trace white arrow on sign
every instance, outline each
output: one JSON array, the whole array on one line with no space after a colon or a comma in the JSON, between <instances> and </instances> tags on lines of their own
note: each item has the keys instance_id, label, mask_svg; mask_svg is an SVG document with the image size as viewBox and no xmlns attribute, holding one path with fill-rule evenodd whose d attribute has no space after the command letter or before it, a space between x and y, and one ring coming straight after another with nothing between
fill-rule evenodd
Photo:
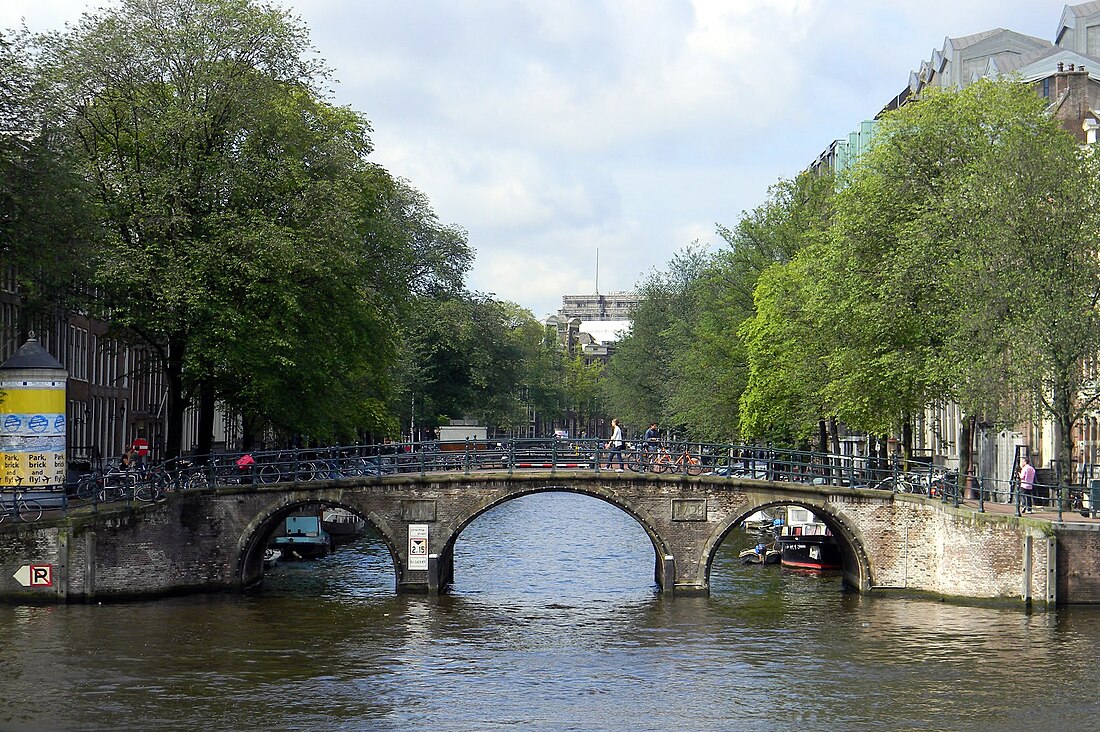
<instances>
[{"instance_id":1,"label":"white arrow on sign","mask_svg":"<svg viewBox=\"0 0 1100 732\"><path fill-rule=\"evenodd\" d=\"M52 565L22 565L13 576L23 587L48 587L52 586Z\"/></svg>"}]
</instances>

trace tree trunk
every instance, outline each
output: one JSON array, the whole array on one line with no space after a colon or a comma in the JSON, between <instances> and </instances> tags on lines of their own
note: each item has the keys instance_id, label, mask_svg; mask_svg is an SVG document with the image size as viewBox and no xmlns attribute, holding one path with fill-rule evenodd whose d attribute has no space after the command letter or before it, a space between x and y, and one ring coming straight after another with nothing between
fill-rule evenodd
<instances>
[{"instance_id":1,"label":"tree trunk","mask_svg":"<svg viewBox=\"0 0 1100 732\"><path fill-rule=\"evenodd\" d=\"M167 403L165 449L165 458L176 458L182 454L182 447L184 414L187 404L184 394L182 375L182 361L176 358L170 349L164 368L167 392Z\"/></svg>"},{"instance_id":2,"label":"tree trunk","mask_svg":"<svg viewBox=\"0 0 1100 732\"><path fill-rule=\"evenodd\" d=\"M913 439L912 420L912 416L907 414L904 419L902 426L902 431L901 435L903 455L903 469L909 470L909 463L912 458L912 445Z\"/></svg>"},{"instance_id":3,"label":"tree trunk","mask_svg":"<svg viewBox=\"0 0 1100 732\"><path fill-rule=\"evenodd\" d=\"M212 384L205 380L200 385L200 392L198 422L198 430L196 451L197 455L208 455L212 453L213 439L213 432L216 409L216 394Z\"/></svg>"},{"instance_id":4,"label":"tree trunk","mask_svg":"<svg viewBox=\"0 0 1100 732\"><path fill-rule=\"evenodd\" d=\"M968 495L972 489L973 442L975 418L965 415L961 416L959 454L959 470L958 481L960 486L965 485Z\"/></svg>"},{"instance_id":5,"label":"tree trunk","mask_svg":"<svg viewBox=\"0 0 1100 732\"><path fill-rule=\"evenodd\" d=\"M1068 486L1072 481L1072 462L1074 449L1073 426L1073 412L1069 389L1056 386L1052 393L1053 418L1055 428L1053 449L1054 455L1054 469L1057 483L1061 486Z\"/></svg>"},{"instance_id":6,"label":"tree trunk","mask_svg":"<svg viewBox=\"0 0 1100 732\"><path fill-rule=\"evenodd\" d=\"M242 442L241 449L246 452L251 451L259 444L259 438L262 431L262 419L255 415L245 414L241 416L242 426Z\"/></svg>"}]
</instances>

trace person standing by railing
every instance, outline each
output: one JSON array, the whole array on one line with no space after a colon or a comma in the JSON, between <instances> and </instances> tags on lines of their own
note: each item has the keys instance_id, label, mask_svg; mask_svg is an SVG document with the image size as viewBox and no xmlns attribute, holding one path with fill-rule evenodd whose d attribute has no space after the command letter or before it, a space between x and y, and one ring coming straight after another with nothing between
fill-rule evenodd
<instances>
[{"instance_id":1,"label":"person standing by railing","mask_svg":"<svg viewBox=\"0 0 1100 732\"><path fill-rule=\"evenodd\" d=\"M1029 459L1024 455L1021 459L1021 466L1019 474L1022 506L1020 511L1027 512L1033 512L1033 491L1035 479L1035 469L1030 463Z\"/></svg>"},{"instance_id":2,"label":"person standing by railing","mask_svg":"<svg viewBox=\"0 0 1100 732\"><path fill-rule=\"evenodd\" d=\"M613 429L611 438L607 443L606 447L610 452L608 460L607 469L611 468L617 458L619 466L615 472L623 472L625 464L622 453L624 444L622 431L617 418L613 418L611 424Z\"/></svg>"}]
</instances>

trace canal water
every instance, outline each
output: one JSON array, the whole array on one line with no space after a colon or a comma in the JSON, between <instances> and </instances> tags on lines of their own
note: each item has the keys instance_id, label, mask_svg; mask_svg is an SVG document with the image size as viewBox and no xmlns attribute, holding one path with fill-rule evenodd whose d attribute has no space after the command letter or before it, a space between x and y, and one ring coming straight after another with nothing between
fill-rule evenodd
<instances>
[{"instance_id":1,"label":"canal water","mask_svg":"<svg viewBox=\"0 0 1100 732\"><path fill-rule=\"evenodd\" d=\"M0 729L7 730L409 730L980 730L1097 729L1100 724L1100 609L1076 607L1049 613L888 597L866 598L843 591L837 578L796 574L778 567L741 566L735 557L754 539L733 533L713 565L710 597L664 599L655 593L652 544L631 518L600 501L573 494L553 493L519 498L482 516L463 532L457 547L454 592L441 598L395 595L389 555L377 540L366 538L319 561L281 564L251 593L89 606L0 608Z\"/></svg>"}]
</instances>

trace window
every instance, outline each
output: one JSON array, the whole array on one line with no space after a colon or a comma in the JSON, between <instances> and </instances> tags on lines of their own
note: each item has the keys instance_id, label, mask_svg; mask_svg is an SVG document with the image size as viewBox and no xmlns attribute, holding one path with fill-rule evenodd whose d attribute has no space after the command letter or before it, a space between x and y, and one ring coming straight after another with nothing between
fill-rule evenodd
<instances>
[{"instance_id":1,"label":"window","mask_svg":"<svg viewBox=\"0 0 1100 732\"><path fill-rule=\"evenodd\" d=\"M1086 47L1085 54L1089 56L1096 56L1100 51L1100 25L1093 25L1086 28Z\"/></svg>"},{"instance_id":2,"label":"window","mask_svg":"<svg viewBox=\"0 0 1100 732\"><path fill-rule=\"evenodd\" d=\"M69 365L69 371L72 378L77 380L88 381L88 355L89 338L87 330L70 324L69 329L68 349L70 358Z\"/></svg>"}]
</instances>

